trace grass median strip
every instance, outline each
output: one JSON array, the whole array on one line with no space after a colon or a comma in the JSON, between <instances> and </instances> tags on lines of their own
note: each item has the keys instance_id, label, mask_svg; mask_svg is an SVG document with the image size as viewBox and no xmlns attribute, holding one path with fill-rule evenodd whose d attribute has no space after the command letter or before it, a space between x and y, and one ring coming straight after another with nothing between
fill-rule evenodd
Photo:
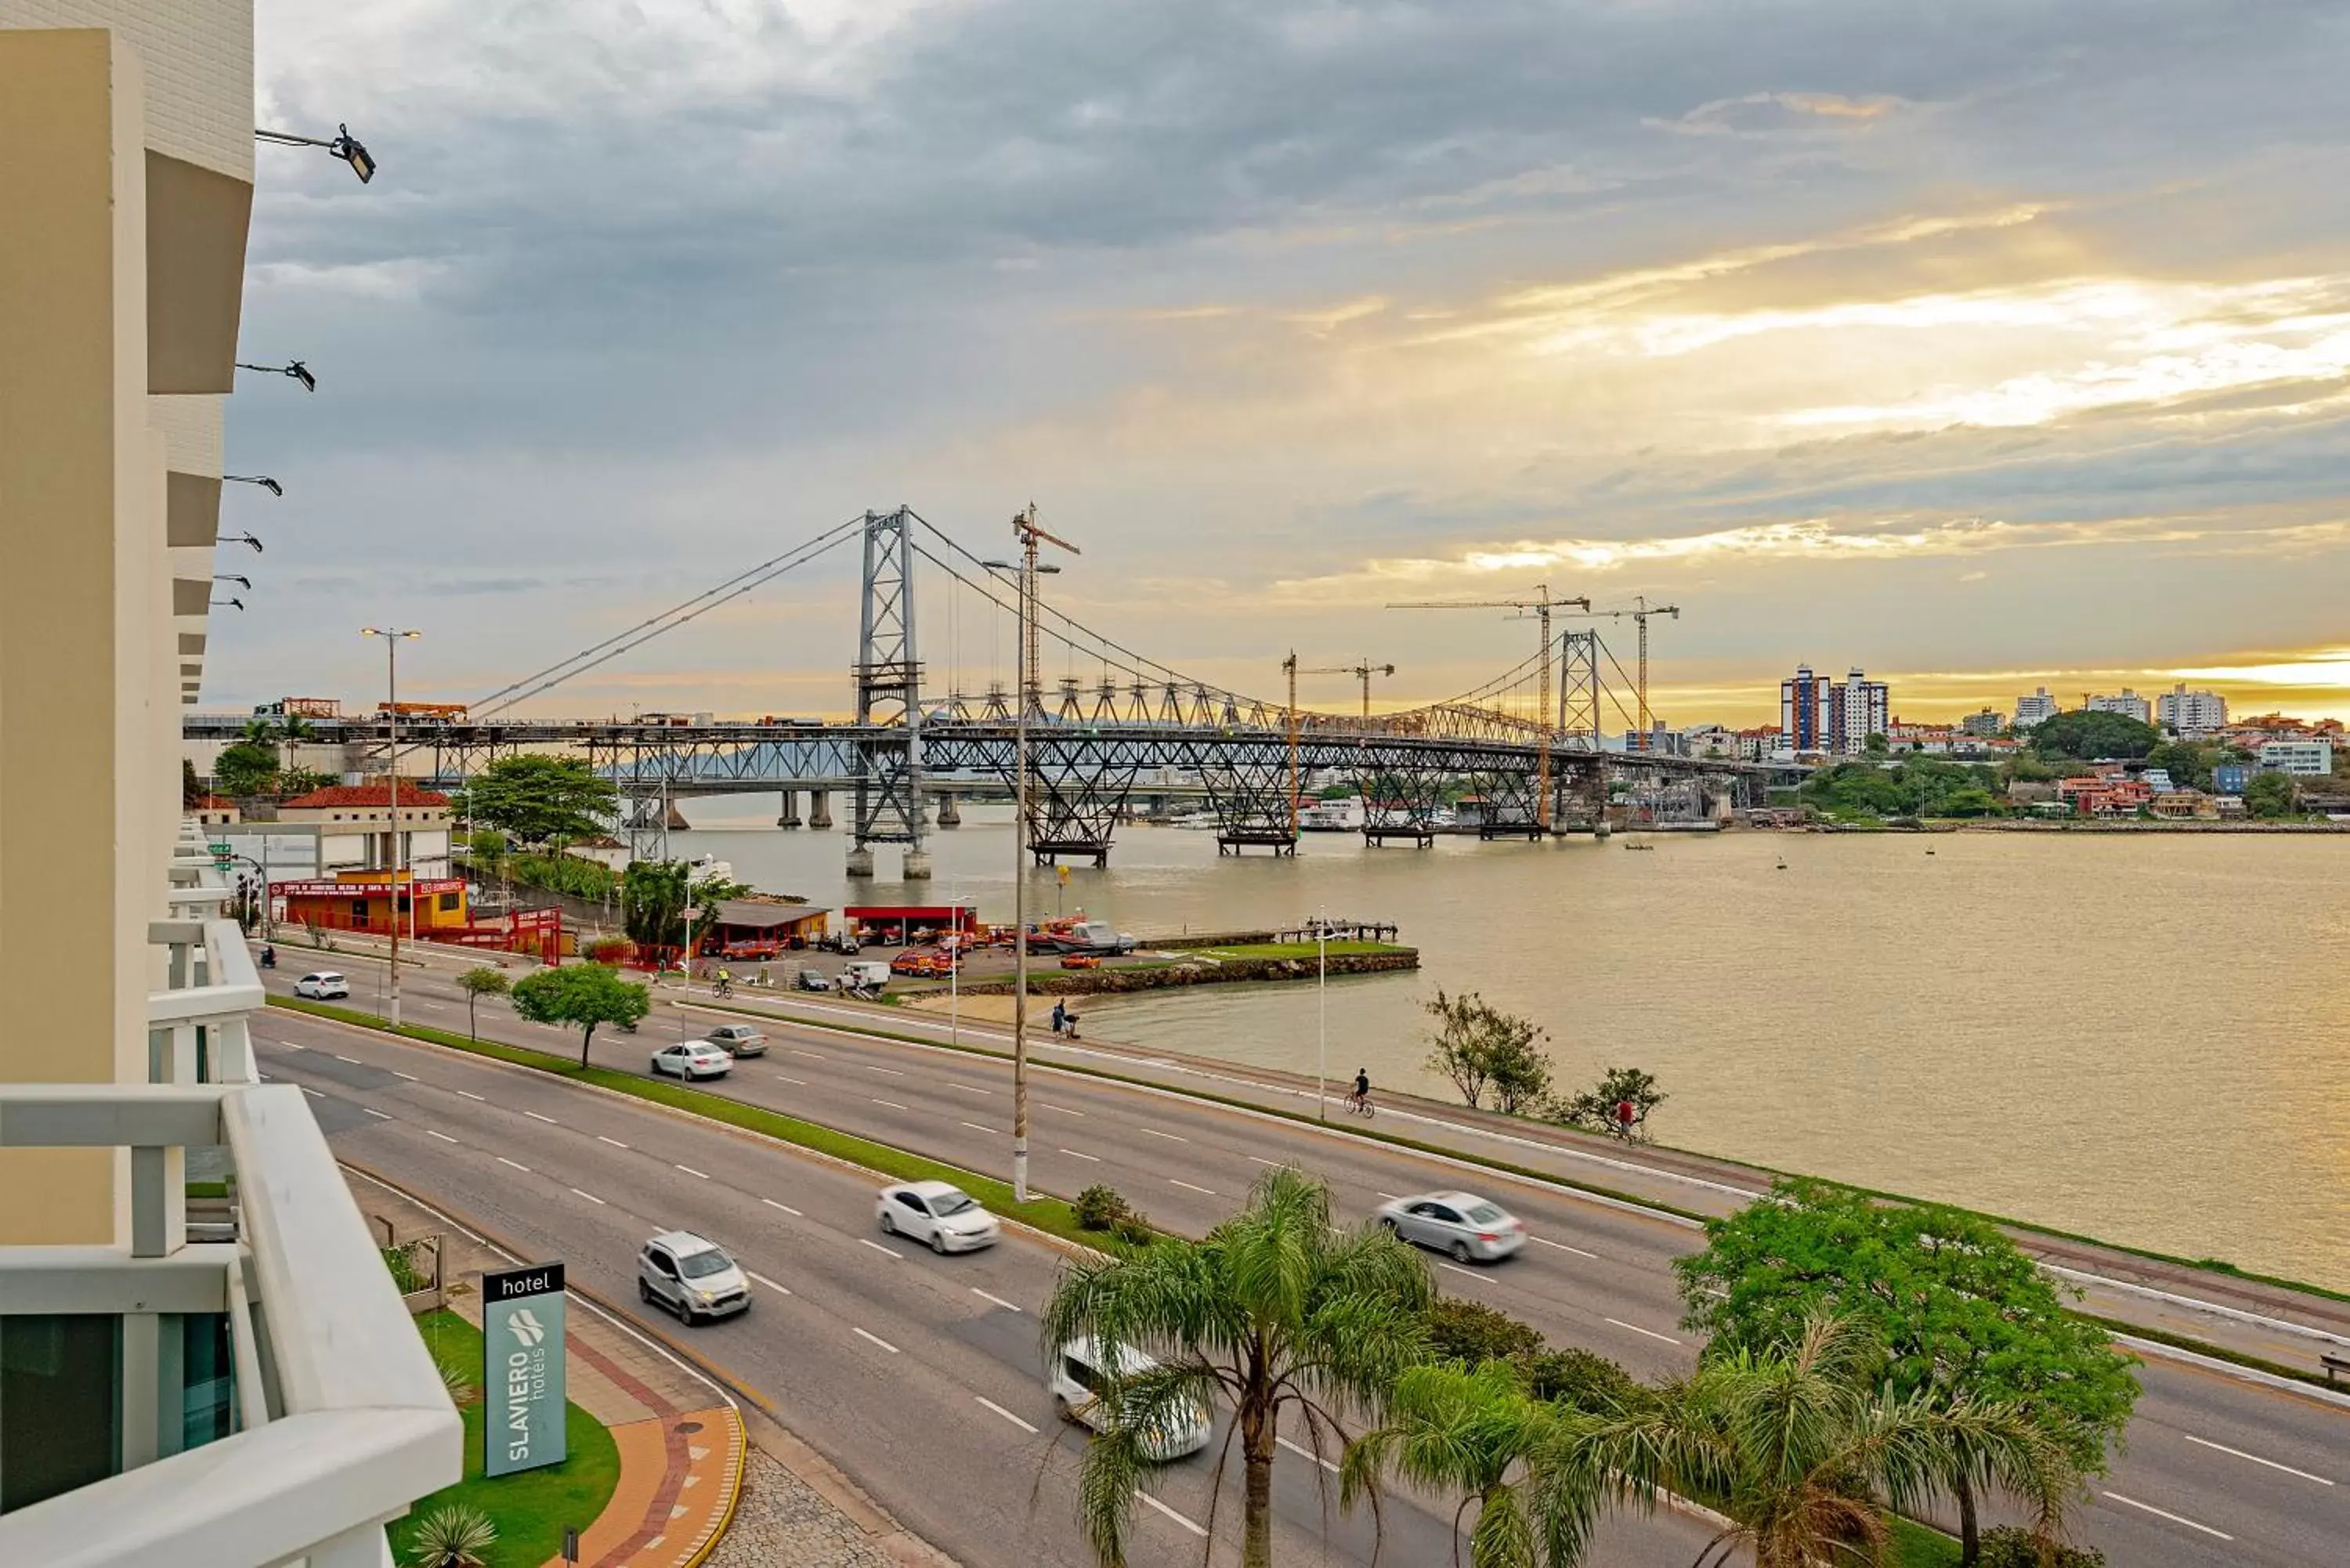
<instances>
[{"instance_id":1,"label":"grass median strip","mask_svg":"<svg viewBox=\"0 0 2350 1568\"><path fill-rule=\"evenodd\" d=\"M602 1067L581 1068L575 1061L524 1047L475 1040L427 1026L405 1025L396 1031L370 1014L304 1000L271 997L271 1005L386 1033L390 1033L618 1092L825 1154L899 1180L945 1179L959 1187L993 1212L1082 1245L1099 1246L1101 1237L1080 1230L1069 1204L1057 1198L1034 1197L1026 1204L1014 1202L1010 1184L902 1149L701 1090Z\"/></svg>"}]
</instances>

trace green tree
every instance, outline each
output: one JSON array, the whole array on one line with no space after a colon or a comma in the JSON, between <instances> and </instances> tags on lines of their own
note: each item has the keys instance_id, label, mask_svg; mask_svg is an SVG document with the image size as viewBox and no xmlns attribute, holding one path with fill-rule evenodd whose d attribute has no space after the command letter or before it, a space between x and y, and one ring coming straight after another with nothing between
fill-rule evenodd
<instances>
[{"instance_id":1,"label":"green tree","mask_svg":"<svg viewBox=\"0 0 2350 1568\"><path fill-rule=\"evenodd\" d=\"M465 840L470 865L476 874L494 877L502 877L508 854L508 840L504 834L493 829L476 829L468 834Z\"/></svg>"},{"instance_id":2,"label":"green tree","mask_svg":"<svg viewBox=\"0 0 2350 1568\"><path fill-rule=\"evenodd\" d=\"M1589 1131L1606 1133L1627 1142L1646 1141L1645 1124L1650 1114L1669 1097L1660 1089L1652 1075L1637 1067L1610 1067L1593 1089L1554 1102L1548 1114L1552 1119ZM1628 1122L1621 1116L1620 1107L1628 1102L1633 1111Z\"/></svg>"},{"instance_id":3,"label":"green tree","mask_svg":"<svg viewBox=\"0 0 2350 1568\"><path fill-rule=\"evenodd\" d=\"M470 781L453 808L474 825L499 829L527 845L569 842L599 836L617 809L617 788L582 759L525 753L500 758Z\"/></svg>"},{"instance_id":4,"label":"green tree","mask_svg":"<svg viewBox=\"0 0 2350 1568\"><path fill-rule=\"evenodd\" d=\"M2219 760L2220 747L2181 739L2160 742L2148 753L2147 759L2148 765L2164 769L2175 783L2183 787L2210 791L2214 785L2214 767Z\"/></svg>"},{"instance_id":5,"label":"green tree","mask_svg":"<svg viewBox=\"0 0 2350 1568\"><path fill-rule=\"evenodd\" d=\"M205 793L199 780L191 759L182 757L182 808L192 809L203 796Z\"/></svg>"},{"instance_id":6,"label":"green tree","mask_svg":"<svg viewBox=\"0 0 2350 1568\"><path fill-rule=\"evenodd\" d=\"M1824 1314L1844 1317L1873 1334L1886 1350L1885 1377L1895 1397L1940 1403L1969 1399L2006 1405L2028 1416L2081 1474L2102 1473L2108 1446L2119 1440L2139 1391L2130 1357L2116 1349L2104 1328L2067 1312L2063 1292L1997 1226L1973 1214L1942 1206L1880 1205L1864 1195L1813 1180L1781 1182L1770 1197L1708 1224L1709 1246L1675 1262L1690 1327L1710 1334L1714 1345L1758 1349L1794 1338L1808 1320ZM1978 1531L1974 1475L1962 1469L1953 1488L1960 1507L1963 1563L1977 1562Z\"/></svg>"},{"instance_id":7,"label":"green tree","mask_svg":"<svg viewBox=\"0 0 2350 1568\"><path fill-rule=\"evenodd\" d=\"M298 742L316 739L316 728L301 716L289 713L277 727L277 739L281 751L281 772L290 775L296 772L294 763L294 748Z\"/></svg>"},{"instance_id":8,"label":"green tree","mask_svg":"<svg viewBox=\"0 0 2350 1568\"><path fill-rule=\"evenodd\" d=\"M1469 1106L1479 1106L1489 1091L1494 1096L1496 1108L1512 1115L1540 1103L1548 1094L1552 1080L1551 1063L1538 1043L1547 1039L1546 1033L1533 1023L1486 1004L1476 992L1450 996L1440 988L1434 998L1421 1003L1423 1010L1437 1021L1426 1065L1451 1080Z\"/></svg>"},{"instance_id":9,"label":"green tree","mask_svg":"<svg viewBox=\"0 0 2350 1568\"><path fill-rule=\"evenodd\" d=\"M2145 758L2161 741L2161 732L2155 727L2120 713L2084 711L2057 713L2031 730L2031 746L2043 759L2065 758L2089 760Z\"/></svg>"},{"instance_id":10,"label":"green tree","mask_svg":"<svg viewBox=\"0 0 2350 1568\"><path fill-rule=\"evenodd\" d=\"M503 971L494 966L482 965L463 971L456 977L457 982L467 995L468 1006L469 1037L478 1039L476 1009L479 999L484 996L507 994L512 989L512 983Z\"/></svg>"},{"instance_id":11,"label":"green tree","mask_svg":"<svg viewBox=\"0 0 2350 1568\"><path fill-rule=\"evenodd\" d=\"M1294 1408L1314 1449L1346 1440L1342 1419L1357 1413L1374 1416L1385 1393L1425 1353L1424 1316L1433 1293L1426 1266L1409 1248L1375 1225L1334 1230L1326 1186L1284 1166L1262 1176L1243 1210L1198 1241L1172 1237L1125 1256L1067 1265L1041 1316L1041 1342L1048 1363L1072 1342L1090 1337L1103 1348L1098 1365L1118 1367L1129 1348L1157 1358L1152 1370L1110 1375L1099 1397L1116 1417L1086 1452L1078 1491L1079 1522L1103 1568L1125 1568L1128 1520L1153 1465L1149 1434L1182 1423L1221 1398L1233 1416L1216 1464L1218 1484L1236 1440L1243 1467L1243 1560L1247 1568L1268 1568L1272 1562L1272 1484L1282 1418Z\"/></svg>"},{"instance_id":12,"label":"green tree","mask_svg":"<svg viewBox=\"0 0 2350 1568\"><path fill-rule=\"evenodd\" d=\"M2258 774L2247 781L2244 794L2247 811L2253 818L2276 819L2295 815L2299 794L2290 775L2272 772Z\"/></svg>"},{"instance_id":13,"label":"green tree","mask_svg":"<svg viewBox=\"0 0 2350 1568\"><path fill-rule=\"evenodd\" d=\"M241 798L274 794L279 781L280 761L274 746L248 739L234 742L222 751L213 763L213 778L220 793L228 796Z\"/></svg>"},{"instance_id":14,"label":"green tree","mask_svg":"<svg viewBox=\"0 0 2350 1568\"><path fill-rule=\"evenodd\" d=\"M621 913L624 931L642 950L657 953L680 948L684 940L684 912L687 906L689 867L682 862L634 861L624 869L621 888Z\"/></svg>"},{"instance_id":15,"label":"green tree","mask_svg":"<svg viewBox=\"0 0 2350 1568\"><path fill-rule=\"evenodd\" d=\"M1849 1560L1881 1561L1888 1541L1888 1511L1916 1511L1938 1493L1961 1487L2010 1493L2027 1504L2037 1533L2052 1541L2079 1480L2065 1452L2032 1412L1995 1400L1921 1392L1904 1397L1879 1389L1886 1350L1864 1326L1816 1315L1804 1321L1795 1337L1762 1347L1711 1345L1695 1373L1617 1413L1573 1422L1566 1438L1532 1453L1534 1468L1552 1476L1551 1488L1570 1497L1611 1477L1707 1501L1731 1521L1698 1558L1702 1563L1717 1547L1751 1549L1757 1568L1817 1568Z\"/></svg>"},{"instance_id":16,"label":"green tree","mask_svg":"<svg viewBox=\"0 0 2350 1568\"><path fill-rule=\"evenodd\" d=\"M517 981L511 990L515 1012L532 1023L580 1026L582 1033L581 1066L587 1066L593 1033L600 1024L612 1023L632 1032L650 1009L648 986L622 980L616 971L601 964L585 962L538 971Z\"/></svg>"}]
</instances>

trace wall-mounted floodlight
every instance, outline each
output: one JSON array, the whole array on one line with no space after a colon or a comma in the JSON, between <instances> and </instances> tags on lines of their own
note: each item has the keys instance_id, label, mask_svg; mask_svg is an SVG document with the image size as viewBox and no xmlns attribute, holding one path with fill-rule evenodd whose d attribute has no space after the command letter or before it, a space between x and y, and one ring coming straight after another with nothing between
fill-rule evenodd
<instances>
[{"instance_id":1,"label":"wall-mounted floodlight","mask_svg":"<svg viewBox=\"0 0 2350 1568\"><path fill-rule=\"evenodd\" d=\"M315 376L302 360L295 359L281 367L270 366L244 362L236 362L236 368L258 372L284 375L296 380L308 392L316 392L317 381Z\"/></svg>"},{"instance_id":2,"label":"wall-mounted floodlight","mask_svg":"<svg viewBox=\"0 0 2350 1568\"><path fill-rule=\"evenodd\" d=\"M348 163L363 184L370 182L377 165L365 147L350 135L346 125L338 124L337 138L318 139L256 128L255 140L274 144L318 147Z\"/></svg>"},{"instance_id":3,"label":"wall-mounted floodlight","mask_svg":"<svg viewBox=\"0 0 2350 1568\"><path fill-rule=\"evenodd\" d=\"M282 498L284 491L279 482L268 476L224 475L221 476L224 482L250 483L265 488L274 495Z\"/></svg>"},{"instance_id":4,"label":"wall-mounted floodlight","mask_svg":"<svg viewBox=\"0 0 2350 1568\"><path fill-rule=\"evenodd\" d=\"M235 574L214 574L213 580L216 582L225 582L234 583L245 591L252 591L253 585L249 577Z\"/></svg>"},{"instance_id":5,"label":"wall-mounted floodlight","mask_svg":"<svg viewBox=\"0 0 2350 1568\"><path fill-rule=\"evenodd\" d=\"M218 543L238 543L249 545L256 554L263 553L263 543L256 537L248 533L234 535L219 535Z\"/></svg>"},{"instance_id":6,"label":"wall-mounted floodlight","mask_svg":"<svg viewBox=\"0 0 2350 1568\"><path fill-rule=\"evenodd\" d=\"M225 599L213 599L208 602L214 607L229 607L243 612L246 607L240 597L232 597Z\"/></svg>"}]
</instances>

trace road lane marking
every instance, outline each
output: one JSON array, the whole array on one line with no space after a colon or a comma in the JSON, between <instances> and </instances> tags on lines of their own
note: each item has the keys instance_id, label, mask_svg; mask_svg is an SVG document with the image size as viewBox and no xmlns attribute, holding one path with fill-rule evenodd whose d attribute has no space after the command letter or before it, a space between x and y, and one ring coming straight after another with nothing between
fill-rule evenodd
<instances>
[{"instance_id":1,"label":"road lane marking","mask_svg":"<svg viewBox=\"0 0 2350 1568\"><path fill-rule=\"evenodd\" d=\"M827 1060L822 1054L791 1047L792 1054L809 1059L817 1060Z\"/></svg>"},{"instance_id":2,"label":"road lane marking","mask_svg":"<svg viewBox=\"0 0 2350 1568\"><path fill-rule=\"evenodd\" d=\"M2232 1542L2235 1538L2228 1533L2169 1511L2123 1495L2107 1490L2102 1493L2106 1498L2221 1540Z\"/></svg>"},{"instance_id":3,"label":"road lane marking","mask_svg":"<svg viewBox=\"0 0 2350 1568\"><path fill-rule=\"evenodd\" d=\"M906 1111L910 1108L904 1105L872 1097L871 1103L889 1108L894 1108L902 1111Z\"/></svg>"},{"instance_id":4,"label":"road lane marking","mask_svg":"<svg viewBox=\"0 0 2350 1568\"><path fill-rule=\"evenodd\" d=\"M884 1351L893 1355L900 1353L896 1346L870 1333L860 1326L852 1325L852 1332L861 1337L875 1345Z\"/></svg>"},{"instance_id":5,"label":"road lane marking","mask_svg":"<svg viewBox=\"0 0 2350 1568\"><path fill-rule=\"evenodd\" d=\"M868 1064L861 1064L867 1071L888 1075L905 1076L906 1073L900 1070Z\"/></svg>"},{"instance_id":6,"label":"road lane marking","mask_svg":"<svg viewBox=\"0 0 2350 1568\"><path fill-rule=\"evenodd\" d=\"M524 1115L551 1125L559 1125L555 1118L537 1112L525 1109Z\"/></svg>"},{"instance_id":7,"label":"road lane marking","mask_svg":"<svg viewBox=\"0 0 2350 1568\"><path fill-rule=\"evenodd\" d=\"M306 1051L308 1047L288 1041L282 1043L286 1049L296 1051Z\"/></svg>"},{"instance_id":8,"label":"road lane marking","mask_svg":"<svg viewBox=\"0 0 2350 1568\"><path fill-rule=\"evenodd\" d=\"M631 1146L621 1141L604 1135L597 1135L599 1140L618 1147L628 1148Z\"/></svg>"},{"instance_id":9,"label":"road lane marking","mask_svg":"<svg viewBox=\"0 0 2350 1568\"><path fill-rule=\"evenodd\" d=\"M1170 1141L1190 1142L1190 1138L1178 1135L1168 1134L1146 1127L1136 1129L1146 1135L1158 1137Z\"/></svg>"},{"instance_id":10,"label":"road lane marking","mask_svg":"<svg viewBox=\"0 0 2350 1568\"><path fill-rule=\"evenodd\" d=\"M979 1124L975 1124L962 1120L958 1125L972 1130L976 1130L985 1133L993 1133L998 1130Z\"/></svg>"},{"instance_id":11,"label":"road lane marking","mask_svg":"<svg viewBox=\"0 0 2350 1568\"><path fill-rule=\"evenodd\" d=\"M486 1102L486 1096L471 1091L460 1089L454 1091L463 1096L480 1101Z\"/></svg>"},{"instance_id":12,"label":"road lane marking","mask_svg":"<svg viewBox=\"0 0 2350 1568\"><path fill-rule=\"evenodd\" d=\"M1529 1240L1540 1244L1588 1259L1596 1259L1597 1254L1537 1236L1530 1236Z\"/></svg>"},{"instance_id":13,"label":"road lane marking","mask_svg":"<svg viewBox=\"0 0 2350 1568\"><path fill-rule=\"evenodd\" d=\"M766 1289L786 1296L793 1294L790 1290L778 1282L754 1272L744 1270L745 1276Z\"/></svg>"},{"instance_id":14,"label":"road lane marking","mask_svg":"<svg viewBox=\"0 0 2350 1568\"><path fill-rule=\"evenodd\" d=\"M1669 1344L1679 1345L1684 1343L1677 1337L1644 1328L1612 1317L1607 1317L1603 1320L1618 1327Z\"/></svg>"},{"instance_id":15,"label":"road lane marking","mask_svg":"<svg viewBox=\"0 0 2350 1568\"><path fill-rule=\"evenodd\" d=\"M1097 1163L1101 1162L1100 1158L1071 1149L1062 1147L1059 1152L1082 1160Z\"/></svg>"},{"instance_id":16,"label":"road lane marking","mask_svg":"<svg viewBox=\"0 0 2350 1568\"><path fill-rule=\"evenodd\" d=\"M351 1064L365 1064L360 1059L334 1053L337 1060Z\"/></svg>"},{"instance_id":17,"label":"road lane marking","mask_svg":"<svg viewBox=\"0 0 2350 1568\"><path fill-rule=\"evenodd\" d=\"M805 1217L801 1211L795 1209L774 1199L762 1198L762 1202L795 1217Z\"/></svg>"},{"instance_id":18,"label":"road lane marking","mask_svg":"<svg viewBox=\"0 0 2350 1568\"><path fill-rule=\"evenodd\" d=\"M1452 1272L1473 1278L1482 1278L1475 1271L1453 1263L1439 1261L1436 1266Z\"/></svg>"},{"instance_id":19,"label":"road lane marking","mask_svg":"<svg viewBox=\"0 0 2350 1568\"><path fill-rule=\"evenodd\" d=\"M389 1114L373 1108L362 1106L364 1114L381 1119L392 1119Z\"/></svg>"},{"instance_id":20,"label":"road lane marking","mask_svg":"<svg viewBox=\"0 0 2350 1568\"><path fill-rule=\"evenodd\" d=\"M1288 1165L1287 1161L1270 1159L1253 1156L1243 1156L1253 1162L1269 1167L1279 1168Z\"/></svg>"},{"instance_id":21,"label":"road lane marking","mask_svg":"<svg viewBox=\"0 0 2350 1568\"><path fill-rule=\"evenodd\" d=\"M702 1179L709 1179L707 1174L689 1167L673 1162L674 1168L688 1174Z\"/></svg>"},{"instance_id":22,"label":"road lane marking","mask_svg":"<svg viewBox=\"0 0 2350 1568\"><path fill-rule=\"evenodd\" d=\"M1170 1179L1171 1184L1203 1195L1217 1196L1218 1194L1212 1189L1174 1179Z\"/></svg>"},{"instance_id":23,"label":"road lane marking","mask_svg":"<svg viewBox=\"0 0 2350 1568\"><path fill-rule=\"evenodd\" d=\"M976 1401L983 1407L1032 1435L1036 1434L1040 1428L983 1397L975 1396Z\"/></svg>"},{"instance_id":24,"label":"road lane marking","mask_svg":"<svg viewBox=\"0 0 2350 1568\"><path fill-rule=\"evenodd\" d=\"M582 1189L573 1187L570 1190L586 1199L599 1206L606 1206L606 1200Z\"/></svg>"},{"instance_id":25,"label":"road lane marking","mask_svg":"<svg viewBox=\"0 0 2350 1568\"><path fill-rule=\"evenodd\" d=\"M1402 1201L1401 1196L1383 1191L1375 1191L1375 1195L1388 1201Z\"/></svg>"},{"instance_id":26,"label":"road lane marking","mask_svg":"<svg viewBox=\"0 0 2350 1568\"><path fill-rule=\"evenodd\" d=\"M949 1082L948 1087L964 1092L991 1096L994 1091L962 1084Z\"/></svg>"},{"instance_id":27,"label":"road lane marking","mask_svg":"<svg viewBox=\"0 0 2350 1568\"><path fill-rule=\"evenodd\" d=\"M457 1144L460 1140L433 1129L425 1129L430 1136L441 1140L453 1144Z\"/></svg>"},{"instance_id":28,"label":"road lane marking","mask_svg":"<svg viewBox=\"0 0 2350 1568\"><path fill-rule=\"evenodd\" d=\"M1087 1113L1056 1106L1040 1103L1038 1108L1082 1117Z\"/></svg>"},{"instance_id":29,"label":"road lane marking","mask_svg":"<svg viewBox=\"0 0 2350 1568\"><path fill-rule=\"evenodd\" d=\"M1315 1462L1332 1473L1336 1473L1339 1469L1338 1465L1284 1437L1276 1437L1276 1445Z\"/></svg>"},{"instance_id":30,"label":"road lane marking","mask_svg":"<svg viewBox=\"0 0 2350 1568\"><path fill-rule=\"evenodd\" d=\"M859 1238L859 1243L893 1259L902 1261L904 1256L890 1248L863 1238Z\"/></svg>"},{"instance_id":31,"label":"road lane marking","mask_svg":"<svg viewBox=\"0 0 2350 1568\"><path fill-rule=\"evenodd\" d=\"M322 1099L326 1097L321 1092L304 1086L301 1092L310 1096Z\"/></svg>"},{"instance_id":32,"label":"road lane marking","mask_svg":"<svg viewBox=\"0 0 2350 1568\"><path fill-rule=\"evenodd\" d=\"M2320 1484L2331 1487L2336 1484L2334 1480L2247 1452L2188 1434L2181 1433L2186 1441Z\"/></svg>"},{"instance_id":33,"label":"road lane marking","mask_svg":"<svg viewBox=\"0 0 2350 1568\"><path fill-rule=\"evenodd\" d=\"M393 1070L394 1076L411 1082L418 1082L421 1081L413 1075Z\"/></svg>"},{"instance_id":34,"label":"road lane marking","mask_svg":"<svg viewBox=\"0 0 2350 1568\"><path fill-rule=\"evenodd\" d=\"M527 1172L530 1168L505 1157L501 1156L496 1158L499 1163L504 1163L514 1168Z\"/></svg>"},{"instance_id":35,"label":"road lane marking","mask_svg":"<svg viewBox=\"0 0 2350 1568\"><path fill-rule=\"evenodd\" d=\"M1142 1502L1194 1534L1204 1539L1209 1534L1206 1529L1147 1492L1137 1492L1136 1496Z\"/></svg>"},{"instance_id":36,"label":"road lane marking","mask_svg":"<svg viewBox=\"0 0 2350 1568\"><path fill-rule=\"evenodd\" d=\"M273 1075L265 1073L257 1073L256 1075L259 1080L264 1081L273 1081Z\"/></svg>"},{"instance_id":37,"label":"road lane marking","mask_svg":"<svg viewBox=\"0 0 2350 1568\"><path fill-rule=\"evenodd\" d=\"M1017 1305L978 1287L970 1287L972 1293L998 1306L1016 1313L1022 1310Z\"/></svg>"},{"instance_id":38,"label":"road lane marking","mask_svg":"<svg viewBox=\"0 0 2350 1568\"><path fill-rule=\"evenodd\" d=\"M795 1078L788 1075L778 1073L772 1075L782 1081L798 1086L806 1086L806 1081Z\"/></svg>"}]
</instances>

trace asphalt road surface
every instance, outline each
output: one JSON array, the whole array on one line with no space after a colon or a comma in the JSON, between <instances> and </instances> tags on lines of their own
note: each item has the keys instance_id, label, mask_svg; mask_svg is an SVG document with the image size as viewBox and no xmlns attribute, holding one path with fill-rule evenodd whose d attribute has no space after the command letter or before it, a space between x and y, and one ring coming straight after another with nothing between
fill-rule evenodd
<instances>
[{"instance_id":1,"label":"asphalt road surface","mask_svg":"<svg viewBox=\"0 0 2350 1568\"><path fill-rule=\"evenodd\" d=\"M1266 1166L1290 1162L1329 1179L1341 1214L1362 1217L1391 1196L1467 1187L1496 1199L1525 1220L1533 1241L1514 1259L1470 1268L1431 1257L1440 1286L1531 1322L1556 1342L1587 1346L1648 1377L1688 1368L1698 1347L1683 1328L1669 1262L1699 1244L1694 1228L1668 1217L1170 1094L1038 1068L1032 1072L1032 1180L1064 1196L1104 1180L1161 1222L1197 1234L1231 1211ZM2336 1568L2350 1560L2350 1409L2157 1359L2140 1369L2145 1390L2125 1449L2076 1517L2074 1532L2116 1563ZM1008 1169L1009 1064L996 1060L771 1021L770 1054L703 1087L982 1171ZM664 1005L634 1034L600 1031L593 1051L598 1065L643 1073L650 1050L731 1015ZM462 1031L466 1004L445 972L418 971L404 984L408 1020ZM483 1035L577 1057L577 1033L525 1023L495 1001L482 1007ZM889 1445L851 1459L812 1428L803 1434L894 1508ZM1301 1461L1284 1498L1290 1528L1318 1534L1321 1509ZM418 1049L338 1030L344 1053L368 1063ZM1038 1406L1032 1333L1024 1328L1027 1361L997 1364L1030 1391L1024 1415ZM1684 1563L1702 1538L1693 1521L1666 1519L1640 1528L1690 1540ZM506 1092L591 1099L568 1085L524 1082ZM1051 1278L1047 1259L1028 1295L996 1293L1032 1310ZM1395 1562L1450 1560L1440 1545L1436 1556L1400 1552ZM457 1070L463 1059L425 1049L421 1054ZM614 1201L596 1185L594 1164L577 1186ZM912 1511L900 1516L927 1534L931 1519ZM997 1249L999 1262L1029 1251L1025 1243ZM280 968L273 978L281 990L301 971ZM270 1025L316 1031L273 1012ZM759 1233L717 1231L731 1244ZM363 985L365 963L343 966Z\"/></svg>"}]
</instances>

